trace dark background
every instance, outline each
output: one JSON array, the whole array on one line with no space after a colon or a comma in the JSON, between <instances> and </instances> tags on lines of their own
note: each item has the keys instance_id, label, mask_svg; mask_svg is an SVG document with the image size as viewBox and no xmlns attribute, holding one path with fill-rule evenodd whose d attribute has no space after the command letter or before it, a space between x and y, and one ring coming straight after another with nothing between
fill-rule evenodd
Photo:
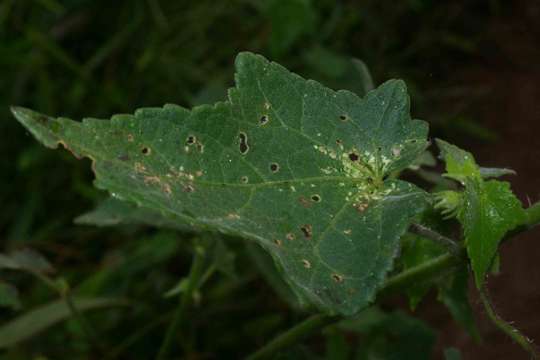
<instances>
[{"instance_id":1,"label":"dark background","mask_svg":"<svg viewBox=\"0 0 540 360\"><path fill-rule=\"evenodd\" d=\"M540 151L538 138L540 130L540 1L453 1L419 0L397 1L280 1L230 0L167 1L5 0L0 1L0 154L4 157L0 164L0 239L3 250L29 246L42 252L74 286L87 284L89 276L105 266L133 241L162 235L152 230L100 229L73 225L72 220L105 197L91 186L92 175L87 160L78 161L65 151L49 151L38 144L10 115L9 104L26 106L54 116L81 117L108 117L114 113L131 112L142 106L159 106L170 101L187 107L224 98L226 88L232 85L234 56L243 49L259 53L306 77L316 79L331 87L355 89L347 68L348 56L362 59L371 71L376 84L395 77L406 80L413 100L412 115L430 121L432 137L442 137L472 152L480 165L513 168L519 175L506 178L524 204L539 200ZM537 229L502 245L501 274L489 278L489 287L498 313L540 344L540 248ZM442 350L450 345L462 350L464 359L526 359L521 349L488 322L472 288L471 293L483 344L475 344L431 294L415 312L439 332L434 358L440 358ZM256 313L281 313L267 331L250 343L258 343L292 320L285 307L261 281L254 281L231 297L247 296L242 306L220 319L228 335L239 329L238 323ZM128 285L130 297L160 291L188 270L189 255L174 255ZM54 297L28 277L10 274L9 280L18 285L25 310ZM56 327L45 343L32 339L29 353L62 354L59 344L70 338L69 328ZM129 334L129 330L103 326L101 330ZM0 319L9 319L16 313L0 310ZM72 343L73 350L84 354L84 346ZM239 263L239 273L251 267ZM139 283L154 282L154 289Z\"/></svg>"}]
</instances>

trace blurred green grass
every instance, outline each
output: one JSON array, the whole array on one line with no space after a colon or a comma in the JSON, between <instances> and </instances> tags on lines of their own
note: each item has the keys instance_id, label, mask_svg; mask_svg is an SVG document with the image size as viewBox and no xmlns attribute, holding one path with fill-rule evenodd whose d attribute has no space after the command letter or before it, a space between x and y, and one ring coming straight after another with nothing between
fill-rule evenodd
<instances>
[{"instance_id":1,"label":"blurred green grass","mask_svg":"<svg viewBox=\"0 0 540 360\"><path fill-rule=\"evenodd\" d=\"M383 1L285 0L175 1L3 0L0 4L0 152L4 158L0 163L0 233L3 250L31 246L48 256L59 271L89 294L95 295L111 291L136 298L150 292L149 303L165 304L159 295L188 270L188 250L173 249L159 264L151 262L148 273L138 279L122 277L123 287L98 286L103 270L131 251L125 249L163 235L153 230L99 229L73 225L72 220L106 196L92 187L88 160L78 161L66 152L55 152L42 148L14 120L9 111L9 105L26 106L54 116L107 118L114 113L131 112L140 107L176 103L187 107L222 99L233 80L233 60L238 51L247 50L260 53L304 76L318 80L332 87L361 91L349 58L359 58L369 66L376 84L393 77L405 78L413 97L414 114L431 122L436 131L447 131L449 122L459 118L465 131L492 136L467 123L467 106L446 106L448 113L439 113L448 89L453 88L453 70L477 56L489 20L505 9L501 1L441 2L433 0ZM243 304L242 315L249 323L262 305L269 318L257 319L266 324L251 341L256 344L291 316L280 302L250 300L248 295ZM49 334L46 341L33 341L31 348L14 351L12 359L22 358L33 351L61 355L60 344L79 330L70 324ZM24 310L53 297L39 284L17 274L1 274L21 289ZM202 335L204 344L215 342L214 349L227 349L233 353L240 346L235 335L215 340L215 332ZM106 320L97 316L102 331L129 334L131 329L120 321L120 314ZM130 316L132 325L148 321L156 314L145 308ZM240 295L254 294L259 296L270 290L252 282L248 289L238 290ZM159 332L142 342L143 355L159 341ZM69 348L76 358L85 356L86 345L75 342ZM236 298L228 294L213 307L226 306ZM1 310L0 319L9 319L14 313ZM231 322L225 321L218 329L227 332ZM268 314L280 310L277 320ZM233 241L233 248L243 248Z\"/></svg>"}]
</instances>

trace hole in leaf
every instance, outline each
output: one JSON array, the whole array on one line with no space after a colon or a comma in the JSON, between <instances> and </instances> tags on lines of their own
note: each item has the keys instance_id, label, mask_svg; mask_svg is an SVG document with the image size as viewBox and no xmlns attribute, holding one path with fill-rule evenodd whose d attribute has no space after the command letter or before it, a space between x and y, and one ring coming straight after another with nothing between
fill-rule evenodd
<instances>
[{"instance_id":1,"label":"hole in leaf","mask_svg":"<svg viewBox=\"0 0 540 360\"><path fill-rule=\"evenodd\" d=\"M306 259L302 259L303 266L307 269L311 268L311 263Z\"/></svg>"},{"instance_id":2,"label":"hole in leaf","mask_svg":"<svg viewBox=\"0 0 540 360\"><path fill-rule=\"evenodd\" d=\"M151 149L147 147L143 147L141 150L141 153L144 155L149 155L151 153Z\"/></svg>"},{"instance_id":3,"label":"hole in leaf","mask_svg":"<svg viewBox=\"0 0 540 360\"><path fill-rule=\"evenodd\" d=\"M248 183L249 179L247 176L242 176L240 179L241 182L245 184Z\"/></svg>"},{"instance_id":4,"label":"hole in leaf","mask_svg":"<svg viewBox=\"0 0 540 360\"><path fill-rule=\"evenodd\" d=\"M247 142L247 136L245 133L241 132L239 134L239 149L241 154L244 155L249 151L249 146Z\"/></svg>"},{"instance_id":5,"label":"hole in leaf","mask_svg":"<svg viewBox=\"0 0 540 360\"><path fill-rule=\"evenodd\" d=\"M349 159L354 162L355 160L356 162L359 158L359 156L355 153L349 153Z\"/></svg>"},{"instance_id":6,"label":"hole in leaf","mask_svg":"<svg viewBox=\"0 0 540 360\"><path fill-rule=\"evenodd\" d=\"M196 141L196 137L192 135L191 135L187 137L186 142L189 145L194 144Z\"/></svg>"},{"instance_id":7,"label":"hole in leaf","mask_svg":"<svg viewBox=\"0 0 540 360\"><path fill-rule=\"evenodd\" d=\"M279 170L279 164L275 163L271 163L270 166L270 170L274 173L278 172Z\"/></svg>"},{"instance_id":8,"label":"hole in leaf","mask_svg":"<svg viewBox=\"0 0 540 360\"><path fill-rule=\"evenodd\" d=\"M337 145L341 145L342 143L343 142L339 139L336 139L336 143Z\"/></svg>"},{"instance_id":9,"label":"hole in leaf","mask_svg":"<svg viewBox=\"0 0 540 360\"><path fill-rule=\"evenodd\" d=\"M293 240L295 239L295 235L291 233L287 233L286 236L287 239L292 241Z\"/></svg>"},{"instance_id":10,"label":"hole in leaf","mask_svg":"<svg viewBox=\"0 0 540 360\"><path fill-rule=\"evenodd\" d=\"M316 194L315 194L311 196L312 201L316 202L320 202L321 200L321 199L320 195Z\"/></svg>"},{"instance_id":11,"label":"hole in leaf","mask_svg":"<svg viewBox=\"0 0 540 360\"><path fill-rule=\"evenodd\" d=\"M260 125L262 126L268 123L269 121L269 117L267 115L263 115L263 117L262 115L259 121Z\"/></svg>"},{"instance_id":12,"label":"hole in leaf","mask_svg":"<svg viewBox=\"0 0 540 360\"><path fill-rule=\"evenodd\" d=\"M343 276L338 274L332 274L332 279L336 282L338 283L342 283L344 280Z\"/></svg>"},{"instance_id":13,"label":"hole in leaf","mask_svg":"<svg viewBox=\"0 0 540 360\"><path fill-rule=\"evenodd\" d=\"M312 236L312 225L308 224L301 226L301 230L305 238L310 239Z\"/></svg>"},{"instance_id":14,"label":"hole in leaf","mask_svg":"<svg viewBox=\"0 0 540 360\"><path fill-rule=\"evenodd\" d=\"M347 115L343 114L339 116L339 119L342 121L347 121L349 118Z\"/></svg>"}]
</instances>

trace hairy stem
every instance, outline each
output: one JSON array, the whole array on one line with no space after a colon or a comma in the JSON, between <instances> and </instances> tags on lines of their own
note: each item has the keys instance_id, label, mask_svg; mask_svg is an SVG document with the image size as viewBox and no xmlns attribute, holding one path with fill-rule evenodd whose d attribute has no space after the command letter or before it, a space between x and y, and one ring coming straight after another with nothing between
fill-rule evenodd
<instances>
[{"instance_id":1,"label":"hairy stem","mask_svg":"<svg viewBox=\"0 0 540 360\"><path fill-rule=\"evenodd\" d=\"M538 354L531 341L517 329L510 324L499 316L494 310L488 295L485 285L483 288L479 290L479 294L487 314L490 319L494 324L500 330L508 336L524 349L527 353L528 352L532 359L539 359Z\"/></svg>"},{"instance_id":2,"label":"hairy stem","mask_svg":"<svg viewBox=\"0 0 540 360\"><path fill-rule=\"evenodd\" d=\"M173 343L173 341L181 325L185 313L193 298L193 294L197 288L203 271L205 255L205 250L201 247L195 246L193 258L189 275L188 276L188 281L186 290L182 293L173 319L167 331L157 356L157 359L161 360L167 358Z\"/></svg>"},{"instance_id":3,"label":"hairy stem","mask_svg":"<svg viewBox=\"0 0 540 360\"><path fill-rule=\"evenodd\" d=\"M338 321L341 317L322 314L317 314L311 316L306 319L275 338L263 347L246 358L248 360L266 359L274 355L279 351L289 346L298 342L311 334L316 332L330 324Z\"/></svg>"}]
</instances>

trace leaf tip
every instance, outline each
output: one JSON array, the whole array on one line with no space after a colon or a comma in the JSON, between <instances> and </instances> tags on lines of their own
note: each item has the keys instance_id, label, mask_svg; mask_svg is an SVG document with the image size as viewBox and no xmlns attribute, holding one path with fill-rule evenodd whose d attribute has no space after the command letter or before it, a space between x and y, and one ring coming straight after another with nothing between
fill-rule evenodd
<instances>
[{"instance_id":1,"label":"leaf tip","mask_svg":"<svg viewBox=\"0 0 540 360\"><path fill-rule=\"evenodd\" d=\"M47 116L27 108L15 106L11 106L10 110L16 119L30 132L41 142L46 146L54 148L58 145L59 140L54 131L55 127L53 123L53 119Z\"/></svg>"}]
</instances>

